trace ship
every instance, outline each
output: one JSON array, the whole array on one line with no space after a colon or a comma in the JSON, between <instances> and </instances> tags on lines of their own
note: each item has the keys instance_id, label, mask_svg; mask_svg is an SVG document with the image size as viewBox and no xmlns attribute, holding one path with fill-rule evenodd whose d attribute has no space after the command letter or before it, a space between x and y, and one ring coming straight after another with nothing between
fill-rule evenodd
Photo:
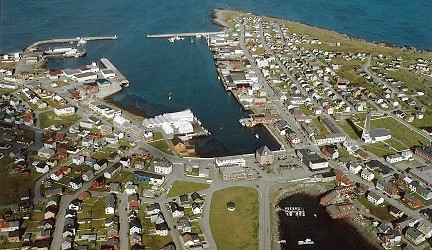
<instances>
[{"instance_id":1,"label":"ship","mask_svg":"<svg viewBox=\"0 0 432 250\"><path fill-rule=\"evenodd\" d=\"M311 239L307 238L306 240L302 241L303 240L298 241L298 245L313 245L314 243Z\"/></svg>"}]
</instances>

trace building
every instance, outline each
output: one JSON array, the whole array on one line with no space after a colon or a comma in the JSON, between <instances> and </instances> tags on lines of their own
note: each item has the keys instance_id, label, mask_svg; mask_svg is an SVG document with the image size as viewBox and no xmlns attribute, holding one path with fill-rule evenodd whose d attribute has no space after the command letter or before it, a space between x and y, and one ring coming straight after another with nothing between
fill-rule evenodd
<instances>
[{"instance_id":1,"label":"building","mask_svg":"<svg viewBox=\"0 0 432 250\"><path fill-rule=\"evenodd\" d=\"M379 195L379 194L374 191L370 191L367 196L368 201L369 201L376 206L382 204L384 202L384 198Z\"/></svg>"},{"instance_id":2,"label":"building","mask_svg":"<svg viewBox=\"0 0 432 250\"><path fill-rule=\"evenodd\" d=\"M419 245L420 244L426 240L424 235L418 230L414 228L410 227L406 230L405 235L405 237L411 242L415 245Z\"/></svg>"},{"instance_id":3,"label":"building","mask_svg":"<svg viewBox=\"0 0 432 250\"><path fill-rule=\"evenodd\" d=\"M409 176L413 179L416 180L430 188L432 187L432 165L430 165L428 166L420 167L416 168L412 168L409 172Z\"/></svg>"},{"instance_id":4,"label":"building","mask_svg":"<svg viewBox=\"0 0 432 250\"><path fill-rule=\"evenodd\" d=\"M367 169L363 169L361 173L361 177L365 180L370 181L372 181L375 177L374 173L370 171Z\"/></svg>"},{"instance_id":5,"label":"building","mask_svg":"<svg viewBox=\"0 0 432 250\"><path fill-rule=\"evenodd\" d=\"M396 187L391 184L391 183L386 181L382 179L379 179L376 184L376 189L383 191L390 195L396 195L398 191Z\"/></svg>"},{"instance_id":6,"label":"building","mask_svg":"<svg viewBox=\"0 0 432 250\"><path fill-rule=\"evenodd\" d=\"M421 201L412 195L408 193L406 193L403 198L402 200L409 205L414 208L417 208L421 206Z\"/></svg>"},{"instance_id":7,"label":"building","mask_svg":"<svg viewBox=\"0 0 432 250\"><path fill-rule=\"evenodd\" d=\"M246 165L246 160L242 157L244 156L228 156L224 157L217 157L215 160L216 166L218 167L227 166L231 166L236 165L241 167L245 167Z\"/></svg>"},{"instance_id":8,"label":"building","mask_svg":"<svg viewBox=\"0 0 432 250\"><path fill-rule=\"evenodd\" d=\"M166 178L162 175L152 173L141 171L134 171L134 180L140 181L152 185L158 186L162 185L165 179Z\"/></svg>"},{"instance_id":9,"label":"building","mask_svg":"<svg viewBox=\"0 0 432 250\"><path fill-rule=\"evenodd\" d=\"M116 197L114 193L110 193L107 198L105 206L105 214L108 214L113 215L115 213L116 203Z\"/></svg>"},{"instance_id":10,"label":"building","mask_svg":"<svg viewBox=\"0 0 432 250\"><path fill-rule=\"evenodd\" d=\"M296 150L297 155L304 164L309 167L312 171L315 170L323 169L328 167L328 161L320 156L315 152L312 151L308 149L298 149L300 150Z\"/></svg>"},{"instance_id":11,"label":"building","mask_svg":"<svg viewBox=\"0 0 432 250\"><path fill-rule=\"evenodd\" d=\"M326 211L327 211L331 218L335 219L339 219L349 215L358 214L358 211L354 204L339 204L333 205L333 204L326 207Z\"/></svg>"},{"instance_id":12,"label":"building","mask_svg":"<svg viewBox=\"0 0 432 250\"><path fill-rule=\"evenodd\" d=\"M423 147L417 147L415 150L415 154L424 160L429 163L432 163L432 146L427 146Z\"/></svg>"},{"instance_id":13,"label":"building","mask_svg":"<svg viewBox=\"0 0 432 250\"><path fill-rule=\"evenodd\" d=\"M54 108L54 113L58 116L62 116L75 114L76 110L76 108L74 106L70 105L65 105L67 106L55 107Z\"/></svg>"},{"instance_id":14,"label":"building","mask_svg":"<svg viewBox=\"0 0 432 250\"><path fill-rule=\"evenodd\" d=\"M219 167L219 173L221 177L225 180L229 180L240 179L246 178L246 172L244 168L237 165L234 165L230 166L225 166Z\"/></svg>"},{"instance_id":15,"label":"building","mask_svg":"<svg viewBox=\"0 0 432 250\"><path fill-rule=\"evenodd\" d=\"M267 146L264 146L256 150L255 157L259 165L268 165L272 164L275 160L275 156L272 152Z\"/></svg>"},{"instance_id":16,"label":"building","mask_svg":"<svg viewBox=\"0 0 432 250\"><path fill-rule=\"evenodd\" d=\"M76 82L81 83L89 81L93 81L97 79L97 74L91 72L87 72L85 73L79 73L72 76L71 79Z\"/></svg>"},{"instance_id":17,"label":"building","mask_svg":"<svg viewBox=\"0 0 432 250\"><path fill-rule=\"evenodd\" d=\"M118 162L113 165L107 168L106 172L104 172L104 176L106 179L110 179L115 177L121 170L122 169L122 165Z\"/></svg>"},{"instance_id":18,"label":"building","mask_svg":"<svg viewBox=\"0 0 432 250\"><path fill-rule=\"evenodd\" d=\"M374 143L383 141L387 140L391 138L391 130L383 128L376 128L372 129L370 128L371 118L371 113L368 113L368 114L365 120L365 123L361 138L365 143Z\"/></svg>"},{"instance_id":19,"label":"building","mask_svg":"<svg viewBox=\"0 0 432 250\"><path fill-rule=\"evenodd\" d=\"M173 164L168 160L165 158L156 158L153 160L154 172L161 174L167 175L171 173L172 171Z\"/></svg>"},{"instance_id":20,"label":"building","mask_svg":"<svg viewBox=\"0 0 432 250\"><path fill-rule=\"evenodd\" d=\"M362 169L362 166L360 165L358 165L350 163L349 166L349 171L354 174L358 174Z\"/></svg>"}]
</instances>

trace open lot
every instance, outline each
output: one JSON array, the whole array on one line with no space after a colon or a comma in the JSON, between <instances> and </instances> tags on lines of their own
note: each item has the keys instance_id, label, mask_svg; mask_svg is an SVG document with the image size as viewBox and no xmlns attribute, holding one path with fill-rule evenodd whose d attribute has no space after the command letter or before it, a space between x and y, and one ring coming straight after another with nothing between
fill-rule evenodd
<instances>
[{"instance_id":1,"label":"open lot","mask_svg":"<svg viewBox=\"0 0 432 250\"><path fill-rule=\"evenodd\" d=\"M74 124L79 121L81 117L80 116L75 114L66 116L59 117L52 111L45 111L47 112L40 113L39 117L40 123L41 128L45 128L50 126L53 125L63 125L66 127L68 127Z\"/></svg>"},{"instance_id":2,"label":"open lot","mask_svg":"<svg viewBox=\"0 0 432 250\"><path fill-rule=\"evenodd\" d=\"M200 191L208 188L210 186L207 184L190 182L182 181L175 181L172 185L172 186L168 194L168 197L172 197L184 194L187 194Z\"/></svg>"},{"instance_id":3,"label":"open lot","mask_svg":"<svg viewBox=\"0 0 432 250\"><path fill-rule=\"evenodd\" d=\"M210 222L211 230L218 249L257 249L258 243L258 232L259 226L258 215L259 211L258 204L258 194L256 190L252 188L242 187L231 187L215 192L211 200ZM236 207L235 211L227 211L227 202L234 202Z\"/></svg>"}]
</instances>

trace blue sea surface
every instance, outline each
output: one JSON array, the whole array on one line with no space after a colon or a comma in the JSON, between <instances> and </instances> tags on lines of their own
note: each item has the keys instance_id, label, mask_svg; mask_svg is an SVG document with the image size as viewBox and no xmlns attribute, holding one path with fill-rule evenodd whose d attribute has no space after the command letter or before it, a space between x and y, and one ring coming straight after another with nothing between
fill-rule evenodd
<instances>
[{"instance_id":1,"label":"blue sea surface","mask_svg":"<svg viewBox=\"0 0 432 250\"><path fill-rule=\"evenodd\" d=\"M87 57L76 59L57 59L50 62L49 67L58 69L86 64L104 57L109 58L131 82L130 87L113 96L114 100L127 107L134 107L151 116L190 108L213 135L205 138L194 140L200 155L208 156L230 154L250 153L264 145L276 150L279 146L264 128L247 129L240 126L237 120L248 115L240 107L229 93L225 91L218 80L212 55L204 40L196 38L170 43L165 39L147 39L146 34L204 31L213 31L221 28L211 23L211 9L216 8L229 8L253 12L283 18L337 31L372 41L386 41L399 45L408 45L423 49L432 49L432 5L432 1L370 0L344 1L340 0L331 1L317 0L304 1L292 0L254 1L250 0L238 1L212 1L208 0L158 1L133 0L129 1L96 0L90 1L31 1L18 0L14 1L0 1L0 52L10 52L17 51L36 41L51 38L63 38L108 35L118 35L118 41L106 41L90 42L85 45L88 53ZM172 93L172 99L168 101L168 93Z\"/></svg>"}]
</instances>

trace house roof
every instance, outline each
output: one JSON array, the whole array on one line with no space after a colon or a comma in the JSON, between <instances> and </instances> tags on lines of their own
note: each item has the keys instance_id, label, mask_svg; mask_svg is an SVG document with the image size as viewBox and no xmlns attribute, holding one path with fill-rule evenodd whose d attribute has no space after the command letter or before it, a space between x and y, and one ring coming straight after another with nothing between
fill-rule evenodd
<instances>
[{"instance_id":1,"label":"house roof","mask_svg":"<svg viewBox=\"0 0 432 250\"><path fill-rule=\"evenodd\" d=\"M264 146L262 147L258 149L257 148L256 154L257 152L260 156L263 155L271 155L272 153L270 149L266 146Z\"/></svg>"}]
</instances>

